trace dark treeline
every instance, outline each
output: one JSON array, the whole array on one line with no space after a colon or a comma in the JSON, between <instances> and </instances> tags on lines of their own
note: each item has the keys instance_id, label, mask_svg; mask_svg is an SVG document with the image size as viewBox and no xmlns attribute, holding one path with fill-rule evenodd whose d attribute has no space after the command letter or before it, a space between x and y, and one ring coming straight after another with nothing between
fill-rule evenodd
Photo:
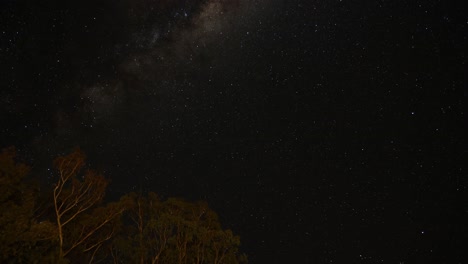
<instances>
[{"instance_id":1,"label":"dark treeline","mask_svg":"<svg viewBox=\"0 0 468 264\"><path fill-rule=\"evenodd\" d=\"M109 181L101 175L85 167L85 156L79 149L66 156L58 157L54 162L55 184L47 190L41 190L38 184L33 184L29 167L16 159L15 148L7 148L0 153L0 263L215 263L247 263L247 257L239 252L240 239L229 230L222 229L215 212L210 209L205 202L190 202L175 198L162 200L154 193L143 194L129 193L121 197L119 201L104 202L105 191Z\"/></svg>"}]
</instances>

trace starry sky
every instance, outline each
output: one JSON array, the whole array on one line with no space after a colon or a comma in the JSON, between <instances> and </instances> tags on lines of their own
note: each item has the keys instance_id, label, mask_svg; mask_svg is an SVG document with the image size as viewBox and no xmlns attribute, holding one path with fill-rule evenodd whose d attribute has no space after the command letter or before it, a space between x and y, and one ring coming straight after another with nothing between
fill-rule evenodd
<instances>
[{"instance_id":1,"label":"starry sky","mask_svg":"<svg viewBox=\"0 0 468 264\"><path fill-rule=\"evenodd\" d=\"M33 1L3 0L0 4L0 148L15 144L21 156L34 166L35 175L45 184L51 184L50 160L79 146L87 154L89 164L103 173L112 181L108 191L110 199L131 191L155 192L165 197L180 196L190 200L205 199L219 215L223 225L241 236L242 250L248 254L250 263L370 263L463 263L467 236L468 192L467 157L464 104L467 98L468 26L467 11L455 3L440 0L388 1L316 0L129 0Z\"/></svg>"}]
</instances>

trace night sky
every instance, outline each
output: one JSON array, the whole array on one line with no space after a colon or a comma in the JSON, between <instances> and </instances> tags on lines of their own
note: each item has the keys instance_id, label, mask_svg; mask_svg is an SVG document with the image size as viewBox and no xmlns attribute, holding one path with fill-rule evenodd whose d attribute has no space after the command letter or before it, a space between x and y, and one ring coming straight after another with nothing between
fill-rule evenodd
<instances>
[{"instance_id":1,"label":"night sky","mask_svg":"<svg viewBox=\"0 0 468 264\"><path fill-rule=\"evenodd\" d=\"M34 175L44 184L52 185L52 159L79 146L87 155L89 164L112 181L108 189L109 200L131 191L155 192L165 197L183 197L189 200L206 200L219 215L223 226L241 236L242 248L252 263L467 263L463 253L468 242L468 188L465 102L468 94L468 12L454 2L438 0L390 1L314 0L132 0L24 1L2 0L0 6L0 147L15 145L21 157L33 165Z\"/></svg>"}]
</instances>

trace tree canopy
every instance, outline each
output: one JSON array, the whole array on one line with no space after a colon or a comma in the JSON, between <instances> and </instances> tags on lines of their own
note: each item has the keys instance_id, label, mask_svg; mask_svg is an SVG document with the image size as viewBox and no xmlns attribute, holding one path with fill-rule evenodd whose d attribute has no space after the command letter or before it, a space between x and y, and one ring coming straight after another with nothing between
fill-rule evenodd
<instances>
[{"instance_id":1,"label":"tree canopy","mask_svg":"<svg viewBox=\"0 0 468 264\"><path fill-rule=\"evenodd\" d=\"M27 165L17 161L16 150L12 147L2 150L0 155L0 229L1 263L150 263L211 263L215 264L228 263L247 263L247 256L239 252L240 238L231 231L223 229L215 212L209 208L206 202L190 202L180 198L160 199L157 194L151 192L145 195L141 193L128 193L116 201L105 202L105 191L109 181L104 176L90 169L86 169L85 155L78 149L68 155L59 157L53 162L55 171L55 184L47 191L41 191L37 184L30 183L26 177L31 171Z\"/></svg>"}]
</instances>

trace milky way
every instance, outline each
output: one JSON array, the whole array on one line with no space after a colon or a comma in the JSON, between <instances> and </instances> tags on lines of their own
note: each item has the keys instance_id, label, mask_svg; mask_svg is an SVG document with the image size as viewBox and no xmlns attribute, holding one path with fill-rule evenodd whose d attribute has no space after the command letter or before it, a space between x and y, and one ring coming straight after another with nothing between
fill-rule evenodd
<instances>
[{"instance_id":1,"label":"milky way","mask_svg":"<svg viewBox=\"0 0 468 264\"><path fill-rule=\"evenodd\" d=\"M150 2L130 3L123 23L133 23L138 25L134 30L123 36L124 42L106 43L113 52L105 55L104 62L99 68L92 68L95 73L94 83L90 83L88 78L85 85L79 81L68 85L74 85L80 93L74 95L76 101L80 103L79 110L69 118L75 119L72 124L83 126L94 126L105 119L114 119L114 112L122 107L133 94L157 95L161 93L173 93L180 86L176 84L183 82L178 74L188 68L197 68L202 63L221 68L231 57L215 54L208 58L203 55L213 50L220 52L230 47L220 47L220 43L231 46L230 48L241 49L225 40L225 36L234 36L234 45L238 45L234 34L250 34L261 21L272 9L272 1L238 1L205 1L193 2L190 6L186 0L173 3L154 1ZM66 122L64 112L59 108L56 122L57 131L66 131L73 133L80 130L69 126L73 122ZM114 73L109 76L101 76L98 71L106 71L105 67L114 69ZM151 18L165 12L171 15L163 20ZM155 103L150 96L147 103ZM154 115L157 111L144 114ZM107 64L105 60L113 62Z\"/></svg>"},{"instance_id":2,"label":"milky way","mask_svg":"<svg viewBox=\"0 0 468 264\"><path fill-rule=\"evenodd\" d=\"M253 0L129 0L35 1L28 5L6 0L0 2L0 146L16 145L22 158L33 166L34 177L48 189L51 183L51 160L79 145L87 155L90 166L112 180L107 193L110 200L130 191L153 191L162 197L180 196L190 200L206 200L219 215L222 223L240 236L243 249L253 263L466 263L462 256L467 219L465 200L467 195L465 135L466 109L467 22L464 8L441 1Z\"/></svg>"}]
</instances>

